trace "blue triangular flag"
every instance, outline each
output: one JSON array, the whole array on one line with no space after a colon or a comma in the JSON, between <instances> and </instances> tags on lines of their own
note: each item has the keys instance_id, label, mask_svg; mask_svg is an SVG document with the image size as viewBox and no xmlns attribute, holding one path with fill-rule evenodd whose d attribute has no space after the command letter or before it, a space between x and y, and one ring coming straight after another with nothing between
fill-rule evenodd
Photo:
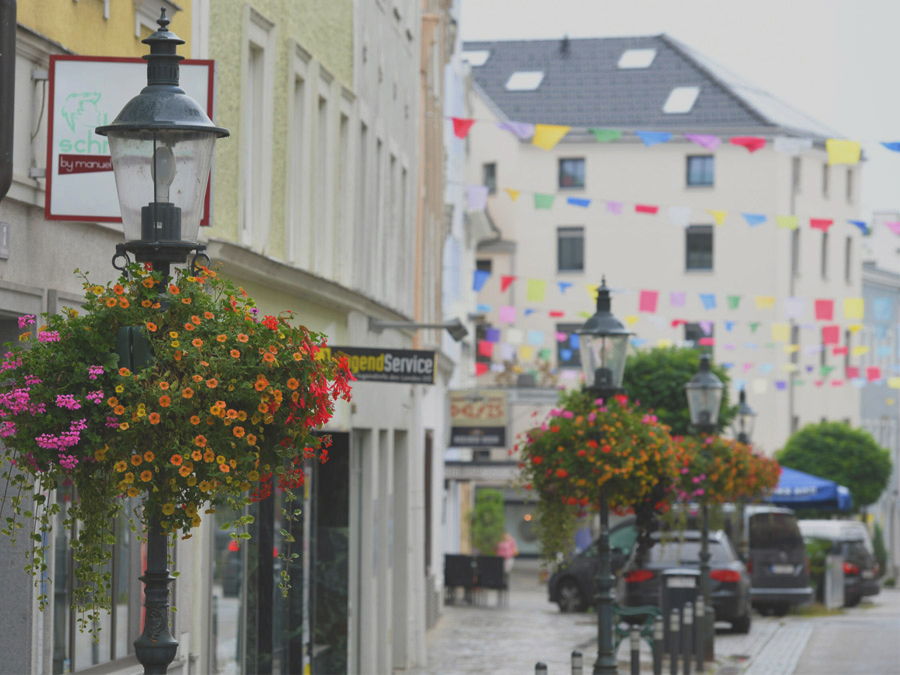
<instances>
[{"instance_id":1,"label":"blue triangular flag","mask_svg":"<svg viewBox=\"0 0 900 675\"><path fill-rule=\"evenodd\" d=\"M591 199L572 197L567 197L567 203L571 205L586 208L590 205Z\"/></svg>"},{"instance_id":2,"label":"blue triangular flag","mask_svg":"<svg viewBox=\"0 0 900 675\"><path fill-rule=\"evenodd\" d=\"M571 282L570 282L561 281L557 282L559 289L562 294L565 294L566 290L572 286Z\"/></svg>"},{"instance_id":3,"label":"blue triangular flag","mask_svg":"<svg viewBox=\"0 0 900 675\"><path fill-rule=\"evenodd\" d=\"M526 308L524 311L524 315L527 316L528 316L536 311L537 310L533 309Z\"/></svg>"},{"instance_id":4,"label":"blue triangular flag","mask_svg":"<svg viewBox=\"0 0 900 675\"><path fill-rule=\"evenodd\" d=\"M743 217L749 226L755 226L761 224L765 222L767 218L765 214L751 213L742 213Z\"/></svg>"},{"instance_id":5,"label":"blue triangular flag","mask_svg":"<svg viewBox=\"0 0 900 675\"><path fill-rule=\"evenodd\" d=\"M573 333L569 335L569 344L572 349L580 349L580 339L578 334Z\"/></svg>"},{"instance_id":6,"label":"blue triangular flag","mask_svg":"<svg viewBox=\"0 0 900 675\"><path fill-rule=\"evenodd\" d=\"M648 340L645 338L631 338L630 343L636 348L640 347L647 343Z\"/></svg>"},{"instance_id":7,"label":"blue triangular flag","mask_svg":"<svg viewBox=\"0 0 900 675\"><path fill-rule=\"evenodd\" d=\"M732 383L734 388L739 391L746 388L746 379L735 379Z\"/></svg>"},{"instance_id":8,"label":"blue triangular flag","mask_svg":"<svg viewBox=\"0 0 900 675\"><path fill-rule=\"evenodd\" d=\"M720 366L726 370L729 370L733 368L735 364L732 362L724 362L719 364Z\"/></svg>"},{"instance_id":9,"label":"blue triangular flag","mask_svg":"<svg viewBox=\"0 0 900 675\"><path fill-rule=\"evenodd\" d=\"M765 375L771 373L774 368L774 363L764 363L759 366L759 374Z\"/></svg>"},{"instance_id":10,"label":"blue triangular flag","mask_svg":"<svg viewBox=\"0 0 900 675\"><path fill-rule=\"evenodd\" d=\"M704 308L708 310L716 308L716 299L715 294L711 293L700 293L700 299L703 304Z\"/></svg>"},{"instance_id":11,"label":"blue triangular flag","mask_svg":"<svg viewBox=\"0 0 900 675\"><path fill-rule=\"evenodd\" d=\"M668 132L642 131L636 131L635 133L640 137L644 144L648 147L658 144L667 142L671 139L672 134Z\"/></svg>"},{"instance_id":12,"label":"blue triangular flag","mask_svg":"<svg viewBox=\"0 0 900 675\"><path fill-rule=\"evenodd\" d=\"M477 312L482 313L490 313L492 310L492 305L486 304L478 304L476 308Z\"/></svg>"},{"instance_id":13,"label":"blue triangular flag","mask_svg":"<svg viewBox=\"0 0 900 675\"><path fill-rule=\"evenodd\" d=\"M727 319L724 323L726 330L726 331L730 332L734 327L736 323L735 321L729 321Z\"/></svg>"},{"instance_id":14,"label":"blue triangular flag","mask_svg":"<svg viewBox=\"0 0 900 675\"><path fill-rule=\"evenodd\" d=\"M473 290L477 292L480 291L488 279L491 275L491 273L485 270L474 270L473 286Z\"/></svg>"},{"instance_id":15,"label":"blue triangular flag","mask_svg":"<svg viewBox=\"0 0 900 675\"><path fill-rule=\"evenodd\" d=\"M886 148L895 152L900 152L900 142L882 142L881 144Z\"/></svg>"},{"instance_id":16,"label":"blue triangular flag","mask_svg":"<svg viewBox=\"0 0 900 675\"><path fill-rule=\"evenodd\" d=\"M849 223L855 226L860 229L863 235L868 235L869 231L865 222L860 220L848 220L848 224Z\"/></svg>"},{"instance_id":17,"label":"blue triangular flag","mask_svg":"<svg viewBox=\"0 0 900 675\"><path fill-rule=\"evenodd\" d=\"M573 353L571 349L560 349L560 359L565 362L571 360Z\"/></svg>"}]
</instances>

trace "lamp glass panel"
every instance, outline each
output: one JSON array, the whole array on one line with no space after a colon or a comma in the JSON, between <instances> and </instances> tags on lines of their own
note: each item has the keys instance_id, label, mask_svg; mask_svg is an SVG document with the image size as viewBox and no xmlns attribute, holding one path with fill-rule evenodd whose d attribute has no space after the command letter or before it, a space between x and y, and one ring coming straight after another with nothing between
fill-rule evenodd
<instances>
[{"instance_id":1,"label":"lamp glass panel","mask_svg":"<svg viewBox=\"0 0 900 675\"><path fill-rule=\"evenodd\" d=\"M719 411L723 395L723 387L688 387L686 390L692 423L696 425L703 424L709 424L714 425L717 423Z\"/></svg>"},{"instance_id":2,"label":"lamp glass panel","mask_svg":"<svg viewBox=\"0 0 900 675\"><path fill-rule=\"evenodd\" d=\"M579 334L581 356L586 386L590 388L598 385L596 375L597 369L607 369L610 374L610 382L604 386L615 388L620 388L622 383L627 352L628 334L607 335L603 336L597 335Z\"/></svg>"},{"instance_id":3,"label":"lamp glass panel","mask_svg":"<svg viewBox=\"0 0 900 675\"><path fill-rule=\"evenodd\" d=\"M109 144L126 241L141 241L141 209L153 202L172 203L181 210L181 240L196 242L209 175L213 149L216 138L213 133L192 131L120 130L108 133Z\"/></svg>"},{"instance_id":4,"label":"lamp glass panel","mask_svg":"<svg viewBox=\"0 0 900 675\"><path fill-rule=\"evenodd\" d=\"M754 427L755 415L749 414L739 414L738 418L740 426L740 431L746 434L748 439L752 439L753 431Z\"/></svg>"}]
</instances>

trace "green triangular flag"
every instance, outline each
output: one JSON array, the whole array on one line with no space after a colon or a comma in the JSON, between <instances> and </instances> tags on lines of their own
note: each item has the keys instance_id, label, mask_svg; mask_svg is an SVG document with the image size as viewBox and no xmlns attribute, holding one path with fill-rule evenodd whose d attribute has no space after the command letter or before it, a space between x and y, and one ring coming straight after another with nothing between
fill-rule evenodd
<instances>
[{"instance_id":1,"label":"green triangular flag","mask_svg":"<svg viewBox=\"0 0 900 675\"><path fill-rule=\"evenodd\" d=\"M831 366L823 365L825 366L820 366L820 372L821 376L826 377L835 369L835 366Z\"/></svg>"},{"instance_id":2,"label":"green triangular flag","mask_svg":"<svg viewBox=\"0 0 900 675\"><path fill-rule=\"evenodd\" d=\"M805 381L802 379L793 379L792 384L796 386L801 386L805 384Z\"/></svg>"},{"instance_id":3,"label":"green triangular flag","mask_svg":"<svg viewBox=\"0 0 900 675\"><path fill-rule=\"evenodd\" d=\"M547 348L544 348L539 351L539 358L545 360L549 360L549 359L551 355L551 350Z\"/></svg>"},{"instance_id":4,"label":"green triangular flag","mask_svg":"<svg viewBox=\"0 0 900 675\"><path fill-rule=\"evenodd\" d=\"M741 300L741 296L737 295L731 295L727 297L728 309L737 309Z\"/></svg>"},{"instance_id":5,"label":"green triangular flag","mask_svg":"<svg viewBox=\"0 0 900 675\"><path fill-rule=\"evenodd\" d=\"M552 206L556 195L550 194L546 194L534 193L534 203L535 209L550 209Z\"/></svg>"},{"instance_id":6,"label":"green triangular flag","mask_svg":"<svg viewBox=\"0 0 900 675\"><path fill-rule=\"evenodd\" d=\"M749 324L751 331L751 333L755 333L755 332L761 324L759 323L761 322L750 322Z\"/></svg>"},{"instance_id":7,"label":"green triangular flag","mask_svg":"<svg viewBox=\"0 0 900 675\"><path fill-rule=\"evenodd\" d=\"M594 128L587 129L593 134L597 142L610 142L615 141L621 138L622 132L618 130Z\"/></svg>"}]
</instances>

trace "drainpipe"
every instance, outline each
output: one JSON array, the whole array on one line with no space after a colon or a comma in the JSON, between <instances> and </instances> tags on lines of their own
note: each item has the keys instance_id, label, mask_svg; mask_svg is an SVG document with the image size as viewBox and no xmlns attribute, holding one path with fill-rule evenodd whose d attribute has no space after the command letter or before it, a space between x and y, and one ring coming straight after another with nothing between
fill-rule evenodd
<instances>
[{"instance_id":1,"label":"drainpipe","mask_svg":"<svg viewBox=\"0 0 900 675\"><path fill-rule=\"evenodd\" d=\"M11 185L13 170L13 135L16 45L16 0L0 0L0 121L0 181L0 201L5 197Z\"/></svg>"}]
</instances>

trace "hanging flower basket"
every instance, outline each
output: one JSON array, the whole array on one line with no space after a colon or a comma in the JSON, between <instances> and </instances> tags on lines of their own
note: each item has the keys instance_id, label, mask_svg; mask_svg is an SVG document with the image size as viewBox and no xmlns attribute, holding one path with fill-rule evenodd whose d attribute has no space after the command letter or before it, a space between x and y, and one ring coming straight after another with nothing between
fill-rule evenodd
<instances>
[{"instance_id":1,"label":"hanging flower basket","mask_svg":"<svg viewBox=\"0 0 900 675\"><path fill-rule=\"evenodd\" d=\"M270 488L273 473L284 488L301 485L306 460L327 461L329 438L313 434L332 418L336 399L349 400L351 376L346 359L322 359L325 336L291 324L292 314L259 317L253 299L206 267L196 277L182 271L162 290L160 275L133 264L128 275L107 286L93 285L84 274L84 308L49 317L33 334L34 316L21 317L21 344L6 352L0 365L5 379L0 390L0 435L4 444L2 533L30 543L27 571L36 576L48 570L46 541L59 509L51 497L59 485L73 485L75 497L60 526L68 528L78 520L78 534L72 545L76 562L75 605L92 612L109 605L109 574L106 570L116 522L127 497L140 498L143 508L127 515L145 525L156 519L166 531L188 538L205 514L224 504L238 509ZM24 495L34 493L34 508L26 509ZM252 520L247 515L235 524L239 528ZM232 537L250 537L246 532L234 532Z\"/></svg>"},{"instance_id":2,"label":"hanging flower basket","mask_svg":"<svg viewBox=\"0 0 900 675\"><path fill-rule=\"evenodd\" d=\"M550 558L571 548L578 515L598 510L604 497L612 509L622 512L628 509L662 511L667 508L675 475L675 446L666 426L661 424L655 416L639 409L622 396L606 401L596 399L587 392L574 391L561 394L558 406L544 423L526 433L524 442L518 448L520 455L521 483L537 495L537 530L543 553Z\"/></svg>"}]
</instances>

